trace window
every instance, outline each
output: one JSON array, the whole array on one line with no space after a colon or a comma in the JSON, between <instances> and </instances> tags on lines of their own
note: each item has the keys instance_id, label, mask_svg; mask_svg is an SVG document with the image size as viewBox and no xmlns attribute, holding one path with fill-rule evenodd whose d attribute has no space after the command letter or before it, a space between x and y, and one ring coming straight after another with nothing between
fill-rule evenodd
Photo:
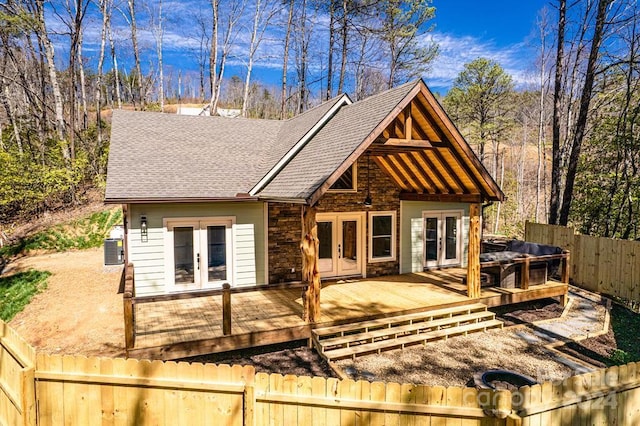
<instances>
[{"instance_id":1,"label":"window","mask_svg":"<svg viewBox=\"0 0 640 426\"><path fill-rule=\"evenodd\" d=\"M329 189L333 191L354 191L357 189L356 174L356 164L354 163L351 167L346 170L334 183Z\"/></svg>"},{"instance_id":2,"label":"window","mask_svg":"<svg viewBox=\"0 0 640 426\"><path fill-rule=\"evenodd\" d=\"M396 237L396 213L392 211L386 212L370 212L369 217L369 262L388 261L393 261L396 257L395 253Z\"/></svg>"}]
</instances>

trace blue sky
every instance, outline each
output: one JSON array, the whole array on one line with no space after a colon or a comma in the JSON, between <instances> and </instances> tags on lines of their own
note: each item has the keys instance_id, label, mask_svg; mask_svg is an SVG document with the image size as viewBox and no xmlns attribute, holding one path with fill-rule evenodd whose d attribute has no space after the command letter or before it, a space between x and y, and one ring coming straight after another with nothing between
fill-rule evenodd
<instances>
[{"instance_id":1,"label":"blue sky","mask_svg":"<svg viewBox=\"0 0 640 426\"><path fill-rule=\"evenodd\" d=\"M525 85L532 80L531 73L537 53L535 36L537 16L543 7L552 5L549 0L533 0L517 1L499 0L477 1L471 0L437 1L433 2L436 9L435 28L433 34L434 39L440 46L440 54L436 61L430 74L424 77L426 81L435 91L446 92L457 74L463 69L463 65L479 57L486 57L498 61L503 68L512 75L518 85Z\"/></svg>"},{"instance_id":2,"label":"blue sky","mask_svg":"<svg viewBox=\"0 0 640 426\"><path fill-rule=\"evenodd\" d=\"M434 0L433 5L437 8L433 31L424 35L426 40L433 40L439 45L440 53L429 73L423 76L428 85L436 92L444 95L465 64L479 57L485 57L495 60L513 77L516 84L522 87L534 80L532 71L537 54L536 29L536 20L541 9L546 6L553 10L553 0L496 1L460 0ZM172 17L167 23L164 38L165 74L176 76L178 68L195 80L197 66L194 55L196 43L193 36L193 12L199 8L204 15L210 15L210 2L206 0L164 0L165 15ZM276 85L280 78L280 62L269 58L281 56L282 44L278 36L274 35L261 46L262 54L255 66L253 79ZM113 23L121 67L130 68L133 63L128 25L119 12L115 12ZM96 64L101 20L94 9L86 19L84 53L89 61ZM139 38L143 53L143 69L155 62L155 44L153 35L144 23L148 10L139 5ZM225 76L237 75L244 78L244 64L241 59L231 59ZM56 43L59 54L57 60L63 67L68 53L68 41L60 40ZM49 30L62 31L63 27L53 14L49 14ZM115 2L120 5L126 9L126 2ZM147 4L153 4L155 0L148 0ZM105 67L110 67L108 58Z\"/></svg>"}]
</instances>

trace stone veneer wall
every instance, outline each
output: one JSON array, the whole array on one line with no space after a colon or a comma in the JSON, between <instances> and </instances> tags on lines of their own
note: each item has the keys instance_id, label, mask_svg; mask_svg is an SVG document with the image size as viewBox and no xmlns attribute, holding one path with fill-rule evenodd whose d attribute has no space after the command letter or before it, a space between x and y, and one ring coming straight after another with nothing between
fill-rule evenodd
<instances>
[{"instance_id":1,"label":"stone veneer wall","mask_svg":"<svg viewBox=\"0 0 640 426\"><path fill-rule=\"evenodd\" d=\"M368 263L368 235L364 248L366 273L368 277L395 274L399 273L400 224L399 211L400 204L399 197L399 190L393 182L377 165L371 158L370 163L370 191L373 202L372 207L368 208L364 207L363 202L367 193L367 157L363 156L358 160L357 169L357 192L337 192L329 191L321 198L317 206L318 213L341 212L396 211L396 260L389 262ZM301 206L295 204L269 203L268 218L269 282L273 283L293 281L300 281L302 264L299 246L301 235ZM365 232L368 234L368 215L366 215ZM295 272L291 273L291 268L295 268Z\"/></svg>"},{"instance_id":2,"label":"stone veneer wall","mask_svg":"<svg viewBox=\"0 0 640 426\"><path fill-rule=\"evenodd\" d=\"M269 283L275 283L297 281L301 281L302 260L299 247L301 238L301 210L302 206L298 204L274 203L268 203L268 248L269 270ZM294 267L294 273L290 271Z\"/></svg>"}]
</instances>

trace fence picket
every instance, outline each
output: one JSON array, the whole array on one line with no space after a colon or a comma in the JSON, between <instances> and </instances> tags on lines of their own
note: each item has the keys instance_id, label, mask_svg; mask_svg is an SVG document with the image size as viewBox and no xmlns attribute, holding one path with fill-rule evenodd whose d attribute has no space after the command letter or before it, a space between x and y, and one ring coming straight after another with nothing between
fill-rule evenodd
<instances>
[{"instance_id":1,"label":"fence picket","mask_svg":"<svg viewBox=\"0 0 640 426\"><path fill-rule=\"evenodd\" d=\"M326 379L322 377L312 377L312 395L316 397L324 397L327 395L326 390ZM313 407L312 410L313 422L313 426L327 426L327 410L321 407Z\"/></svg>"},{"instance_id":2,"label":"fence picket","mask_svg":"<svg viewBox=\"0 0 640 426\"><path fill-rule=\"evenodd\" d=\"M590 290L618 297L640 306L640 242L573 234L573 228L527 222L525 233L527 241L543 244L555 245L571 250L570 265L570 277L575 285Z\"/></svg>"}]
</instances>

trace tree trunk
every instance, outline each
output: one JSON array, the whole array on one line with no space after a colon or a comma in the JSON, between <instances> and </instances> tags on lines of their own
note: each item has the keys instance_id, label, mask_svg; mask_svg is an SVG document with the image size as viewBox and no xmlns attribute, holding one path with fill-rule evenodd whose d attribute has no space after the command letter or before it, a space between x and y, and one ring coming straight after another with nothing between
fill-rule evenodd
<instances>
[{"instance_id":1,"label":"tree trunk","mask_svg":"<svg viewBox=\"0 0 640 426\"><path fill-rule=\"evenodd\" d=\"M110 0L100 0L99 4L102 17L101 44L100 45L99 56L96 79L95 103L96 107L96 118L97 140L98 146L101 147L103 138L102 131L101 112L102 96L102 89L103 67L106 43L107 27L109 23L109 14L107 4Z\"/></svg>"},{"instance_id":2,"label":"tree trunk","mask_svg":"<svg viewBox=\"0 0 640 426\"><path fill-rule=\"evenodd\" d=\"M287 93L286 95L287 83L287 75L289 55L289 48L292 25L293 17L294 4L294 0L290 0L288 13L287 28L285 36L284 44L283 63L282 75L281 94L281 104L280 119L285 119L286 115Z\"/></svg>"},{"instance_id":3,"label":"tree trunk","mask_svg":"<svg viewBox=\"0 0 640 426\"><path fill-rule=\"evenodd\" d=\"M342 43L341 64L338 89L338 94L344 93L344 87L346 71L347 62L348 46L348 0L342 0L342 14L343 12L342 20L341 33Z\"/></svg>"},{"instance_id":4,"label":"tree trunk","mask_svg":"<svg viewBox=\"0 0 640 426\"><path fill-rule=\"evenodd\" d=\"M146 104L146 93L144 93L143 76L142 78L140 59L137 35L137 30L135 8L135 0L127 0L130 14L130 22L133 51L137 76L136 77L137 89L140 101L141 109L144 109Z\"/></svg>"},{"instance_id":5,"label":"tree trunk","mask_svg":"<svg viewBox=\"0 0 640 426\"><path fill-rule=\"evenodd\" d=\"M593 35L589 57L585 74L585 80L580 101L580 106L570 153L559 221L559 225L567 225L573 194L574 185L582 143L585 136L586 128L593 88L600 47L604 33L604 28L606 21L608 7L612 0L599 0L597 10L596 22Z\"/></svg>"},{"instance_id":6,"label":"tree trunk","mask_svg":"<svg viewBox=\"0 0 640 426\"><path fill-rule=\"evenodd\" d=\"M564 55L564 45L566 18L566 0L559 0L558 34L555 67L555 72L553 102L552 139L552 168L551 189L548 224L558 224L558 214L560 202L560 175L561 177L560 162L561 155L560 148L560 119L561 109L563 69Z\"/></svg>"},{"instance_id":7,"label":"tree trunk","mask_svg":"<svg viewBox=\"0 0 640 426\"><path fill-rule=\"evenodd\" d=\"M314 323L320 321L320 296L321 286L318 260L319 250L319 241L317 235L316 208L303 206L302 211L302 238L300 246L302 257L302 281L308 285L302 294L303 304L303 318L306 323Z\"/></svg>"},{"instance_id":8,"label":"tree trunk","mask_svg":"<svg viewBox=\"0 0 640 426\"><path fill-rule=\"evenodd\" d=\"M258 28L262 11L261 10L262 0L255 0L255 12L254 16L248 55L247 71L246 73L243 90L243 96L241 112L242 117L247 117L247 112L248 102L251 76L254 58L258 45Z\"/></svg>"},{"instance_id":9,"label":"tree trunk","mask_svg":"<svg viewBox=\"0 0 640 426\"><path fill-rule=\"evenodd\" d=\"M120 89L120 84L119 71L115 46L113 35L110 23L109 22L108 32L111 54L113 66L115 83L114 81L118 109L122 109L122 101Z\"/></svg>"},{"instance_id":10,"label":"tree trunk","mask_svg":"<svg viewBox=\"0 0 640 426\"><path fill-rule=\"evenodd\" d=\"M86 130L88 126L88 107L87 103L86 82L82 52L83 34L82 31L79 35L78 52L78 65L80 80L80 89L82 109L82 129Z\"/></svg>"},{"instance_id":11,"label":"tree trunk","mask_svg":"<svg viewBox=\"0 0 640 426\"><path fill-rule=\"evenodd\" d=\"M55 110L55 127L59 141L64 141L66 136L63 106L63 102L57 75L57 71L55 65L55 61L54 48L48 36L44 16L44 6L42 2L36 2L36 6L38 22L37 35L44 48L46 57L50 83L53 94ZM63 146L62 152L65 160L70 160L69 146Z\"/></svg>"},{"instance_id":12,"label":"tree trunk","mask_svg":"<svg viewBox=\"0 0 640 426\"><path fill-rule=\"evenodd\" d=\"M335 0L329 0L329 13L330 17L329 26L329 39L328 54L327 77L327 87L325 99L327 100L331 99L332 95L333 66L333 53L335 41Z\"/></svg>"},{"instance_id":13,"label":"tree trunk","mask_svg":"<svg viewBox=\"0 0 640 426\"><path fill-rule=\"evenodd\" d=\"M216 114L217 101L218 97L217 92L217 75L218 39L219 17L219 0L211 0L212 10L212 33L209 65L210 69L210 92L211 96L210 101L210 115L212 116Z\"/></svg>"}]
</instances>

